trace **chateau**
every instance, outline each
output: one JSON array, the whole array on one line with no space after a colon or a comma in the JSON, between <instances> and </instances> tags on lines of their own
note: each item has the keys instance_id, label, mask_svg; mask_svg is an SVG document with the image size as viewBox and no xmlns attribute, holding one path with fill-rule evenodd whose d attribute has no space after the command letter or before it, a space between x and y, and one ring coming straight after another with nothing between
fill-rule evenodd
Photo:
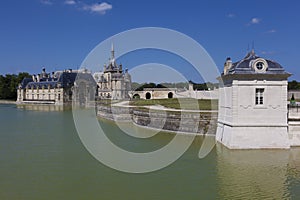
<instances>
[{"instance_id":1,"label":"chateau","mask_svg":"<svg viewBox=\"0 0 300 200\"><path fill-rule=\"evenodd\" d=\"M93 75L85 69L79 70L68 70L53 72L51 74L46 72L45 67L40 74L34 75L30 78L25 78L19 85L17 91L17 103L27 103L50 104L62 105L74 102L77 104L84 105L91 101L93 101L97 98L102 99L124 99L129 98L129 93L131 90L131 77L127 69L124 72L121 64L117 65L115 58L113 45L112 44L111 55L108 66L104 65L104 71L96 73Z\"/></svg>"},{"instance_id":2,"label":"chateau","mask_svg":"<svg viewBox=\"0 0 300 200\"><path fill-rule=\"evenodd\" d=\"M83 104L87 102L86 95L86 90L90 87L96 87L95 82L91 74L86 70L76 70L76 71L69 69L69 70L53 72L50 74L46 73L45 67L43 68L41 74L33 75L32 74L32 78L25 78L19 85L17 91L17 103L27 103L50 104L54 104L58 105L71 104L73 99L77 103ZM88 94L89 97L96 94ZM84 82L84 86L82 86Z\"/></svg>"},{"instance_id":3,"label":"chateau","mask_svg":"<svg viewBox=\"0 0 300 200\"><path fill-rule=\"evenodd\" d=\"M111 58L109 59L109 63L107 66L105 63L103 72L94 74L94 77L97 83L98 87L98 98L103 99L124 99L129 98L129 93L131 90L131 77L126 68L125 72L124 72L121 64L117 65L115 58L114 46L112 44L111 53Z\"/></svg>"}]
</instances>

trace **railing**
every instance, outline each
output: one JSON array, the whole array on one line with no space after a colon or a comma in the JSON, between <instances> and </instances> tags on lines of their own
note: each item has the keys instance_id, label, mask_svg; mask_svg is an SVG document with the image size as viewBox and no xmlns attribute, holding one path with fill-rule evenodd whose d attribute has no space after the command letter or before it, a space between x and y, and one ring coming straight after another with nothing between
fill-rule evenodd
<instances>
[{"instance_id":1,"label":"railing","mask_svg":"<svg viewBox=\"0 0 300 200\"><path fill-rule=\"evenodd\" d=\"M300 119L300 104L295 103L292 103L288 104L288 117L289 121L299 121Z\"/></svg>"},{"instance_id":2,"label":"railing","mask_svg":"<svg viewBox=\"0 0 300 200\"><path fill-rule=\"evenodd\" d=\"M300 105L296 103L294 104L288 104L288 110L290 111L297 112L297 114L300 110Z\"/></svg>"}]
</instances>

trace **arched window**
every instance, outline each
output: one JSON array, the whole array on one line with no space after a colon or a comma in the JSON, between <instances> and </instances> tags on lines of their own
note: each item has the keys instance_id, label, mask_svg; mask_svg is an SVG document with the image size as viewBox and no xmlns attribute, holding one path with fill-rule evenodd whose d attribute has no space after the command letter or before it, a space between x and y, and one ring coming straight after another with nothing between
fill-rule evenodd
<instances>
[{"instance_id":1,"label":"arched window","mask_svg":"<svg viewBox=\"0 0 300 200\"><path fill-rule=\"evenodd\" d=\"M168 98L173 98L173 93L171 92L168 93Z\"/></svg>"}]
</instances>

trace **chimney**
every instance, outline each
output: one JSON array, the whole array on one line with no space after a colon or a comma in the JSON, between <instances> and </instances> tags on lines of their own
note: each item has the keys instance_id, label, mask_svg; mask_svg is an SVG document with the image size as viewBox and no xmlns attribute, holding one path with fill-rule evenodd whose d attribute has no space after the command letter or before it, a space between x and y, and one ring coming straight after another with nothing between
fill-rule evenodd
<instances>
[{"instance_id":1,"label":"chimney","mask_svg":"<svg viewBox=\"0 0 300 200\"><path fill-rule=\"evenodd\" d=\"M189 89L190 93L192 91L194 91L193 86L194 85L192 81L189 81Z\"/></svg>"},{"instance_id":2,"label":"chimney","mask_svg":"<svg viewBox=\"0 0 300 200\"><path fill-rule=\"evenodd\" d=\"M227 74L229 70L232 66L232 62L230 57L229 56L226 60L226 62L224 64L224 72L223 72L225 76Z\"/></svg>"}]
</instances>

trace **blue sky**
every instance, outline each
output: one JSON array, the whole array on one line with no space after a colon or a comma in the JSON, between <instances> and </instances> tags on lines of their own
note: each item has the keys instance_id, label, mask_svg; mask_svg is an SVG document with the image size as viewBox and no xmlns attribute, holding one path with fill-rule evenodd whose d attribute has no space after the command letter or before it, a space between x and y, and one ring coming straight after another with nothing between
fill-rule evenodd
<instances>
[{"instance_id":1,"label":"blue sky","mask_svg":"<svg viewBox=\"0 0 300 200\"><path fill-rule=\"evenodd\" d=\"M277 61L289 72L295 74L290 78L300 81L300 71L298 58L300 50L300 1L288 1L254 0L250 1L212 0L203 1L199 0L188 1L166 0L115 0L103 1L83 0L79 1L75 0L2 0L0 4L0 50L1 54L0 65L0 74L15 73L26 71L37 74L44 65L49 71L59 70L67 68L78 68L89 52L98 44L109 37L132 28L147 27L162 27L176 30L189 36L201 44L207 50L221 71L226 57L231 57L234 62L246 56L248 46L252 46L253 40L256 53L263 57ZM150 62L158 62L164 64L177 65L193 81L200 82L199 77L191 70L186 70L184 62L177 62L169 56L162 54L160 58L152 52L154 59L143 60L144 56L137 53L135 60L127 58L120 58L120 62L129 69L135 65ZM116 51L118 50L118 44L114 44ZM102 61L98 63L104 63L108 60Z\"/></svg>"}]
</instances>

